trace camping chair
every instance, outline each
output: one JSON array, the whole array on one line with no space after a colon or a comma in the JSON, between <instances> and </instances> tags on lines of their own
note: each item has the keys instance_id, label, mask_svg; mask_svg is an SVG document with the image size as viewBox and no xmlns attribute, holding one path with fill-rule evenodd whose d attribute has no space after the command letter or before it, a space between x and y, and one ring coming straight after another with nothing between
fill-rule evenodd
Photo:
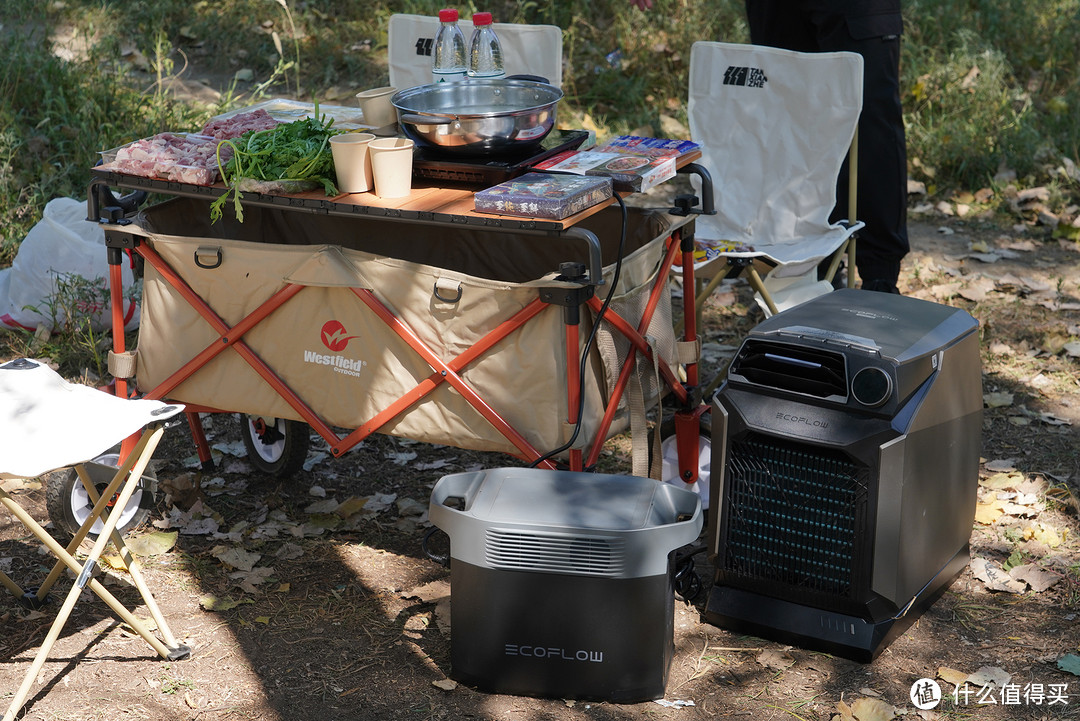
<instances>
[{"instance_id":1,"label":"camping chair","mask_svg":"<svg viewBox=\"0 0 1080 721\"><path fill-rule=\"evenodd\" d=\"M107 510L126 508L162 435L165 421L182 411L184 407L151 400L126 400L86 386L68 383L46 365L27 359L16 359L0 366L0 479L33 478L51 470L73 465L95 507L67 547L63 547L1 487L0 502L58 558L51 572L37 591L26 591L1 571L0 582L27 607L37 609L46 602L49 591L66 567L77 576L23 682L2 719L12 721L20 711L40 671L68 619L79 596L87 586L162 657L173 661L189 654L189 649L177 642L146 585L136 561L115 529L122 513ZM111 539L165 642L158 639L93 576L102 553ZM85 462L139 431L143 431L103 493L98 494ZM104 523L84 563L75 559L75 551L99 521Z\"/></svg>"},{"instance_id":2,"label":"camping chair","mask_svg":"<svg viewBox=\"0 0 1080 721\"><path fill-rule=\"evenodd\" d=\"M767 316L833 290L833 280L846 253L849 288L855 283L855 232L865 225L856 220L857 125L862 103L863 69L861 56L851 52L805 53L758 46L699 41L692 46L689 86L688 112L691 137L703 147L700 163L712 172L716 215L701 215L697 221L695 277L712 280L702 289L696 289L696 312L722 279L746 276ZM829 222L836 200L836 185L845 157L849 155L849 220ZM819 281L817 269L827 259L831 259L825 277Z\"/></svg>"},{"instance_id":3,"label":"camping chair","mask_svg":"<svg viewBox=\"0 0 1080 721\"><path fill-rule=\"evenodd\" d=\"M558 26L502 23L495 23L494 28L503 51L504 66L507 76L525 74L542 77L556 87L561 86L562 68L562 31ZM395 14L390 17L388 28L388 48L389 82L391 86L401 89L432 83L431 67L434 39L440 23L437 17L406 14ZM462 18L459 23L468 43L473 29L472 21Z\"/></svg>"}]
</instances>

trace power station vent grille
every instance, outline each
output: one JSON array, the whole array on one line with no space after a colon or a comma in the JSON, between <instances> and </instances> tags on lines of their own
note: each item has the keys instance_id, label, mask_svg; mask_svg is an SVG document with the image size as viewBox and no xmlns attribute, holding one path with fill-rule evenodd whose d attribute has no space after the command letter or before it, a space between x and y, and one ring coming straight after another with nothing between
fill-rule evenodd
<instances>
[{"instance_id":1,"label":"power station vent grille","mask_svg":"<svg viewBox=\"0 0 1080 721\"><path fill-rule=\"evenodd\" d=\"M748 339L743 345L732 365L730 373L740 375L748 381L757 385L824 398L832 396L847 397L846 360L842 354L815 348L761 340Z\"/></svg>"},{"instance_id":2,"label":"power station vent grille","mask_svg":"<svg viewBox=\"0 0 1080 721\"><path fill-rule=\"evenodd\" d=\"M486 532L485 556L488 563L492 568L511 570L611 577L619 577L624 575L626 560L625 540L619 538L546 534L489 528Z\"/></svg>"},{"instance_id":3,"label":"power station vent grille","mask_svg":"<svg viewBox=\"0 0 1080 721\"><path fill-rule=\"evenodd\" d=\"M725 483L722 569L738 578L797 588L802 592L848 597L858 585L863 565L859 550L866 547L868 490L869 470L852 462L848 456L839 452L752 434L731 446Z\"/></svg>"}]
</instances>

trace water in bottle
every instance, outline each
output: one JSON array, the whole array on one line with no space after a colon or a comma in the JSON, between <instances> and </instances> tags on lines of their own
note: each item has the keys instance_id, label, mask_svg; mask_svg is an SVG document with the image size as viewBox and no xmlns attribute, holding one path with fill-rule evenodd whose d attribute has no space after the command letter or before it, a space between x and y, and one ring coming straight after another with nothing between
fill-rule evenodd
<instances>
[{"instance_id":1,"label":"water in bottle","mask_svg":"<svg viewBox=\"0 0 1080 721\"><path fill-rule=\"evenodd\" d=\"M501 78L505 76L500 42L494 31L492 14L488 12L478 12L473 15L474 31L471 39L469 52L468 77L478 79L490 79Z\"/></svg>"},{"instance_id":2,"label":"water in bottle","mask_svg":"<svg viewBox=\"0 0 1080 721\"><path fill-rule=\"evenodd\" d=\"M433 81L437 83L463 80L467 73L467 66L466 43L464 35L458 24L459 16L457 9L442 9L439 13L440 26L435 39L432 70Z\"/></svg>"}]
</instances>

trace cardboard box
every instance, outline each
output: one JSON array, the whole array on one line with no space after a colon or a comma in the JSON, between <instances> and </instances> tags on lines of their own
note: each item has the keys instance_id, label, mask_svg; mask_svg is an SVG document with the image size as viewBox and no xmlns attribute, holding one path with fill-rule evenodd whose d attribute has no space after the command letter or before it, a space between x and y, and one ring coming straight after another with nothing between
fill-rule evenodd
<instances>
[{"instance_id":1,"label":"cardboard box","mask_svg":"<svg viewBox=\"0 0 1080 721\"><path fill-rule=\"evenodd\" d=\"M624 152L655 156L674 156L678 157L700 149L700 145L692 141L672 139L625 135L613 138L601 146L594 148L594 150L605 152Z\"/></svg>"},{"instance_id":2,"label":"cardboard box","mask_svg":"<svg viewBox=\"0 0 1080 721\"><path fill-rule=\"evenodd\" d=\"M566 151L538 163L533 169L593 176L606 176L612 179L615 190L638 192L649 189L675 176L676 172L676 156L651 156L620 152L603 152L596 150Z\"/></svg>"},{"instance_id":3,"label":"cardboard box","mask_svg":"<svg viewBox=\"0 0 1080 721\"><path fill-rule=\"evenodd\" d=\"M612 181L605 177L579 177L572 175L541 173L526 174L474 194L474 206L476 211L516 216L546 218L560 220L585 210L612 197Z\"/></svg>"}]
</instances>

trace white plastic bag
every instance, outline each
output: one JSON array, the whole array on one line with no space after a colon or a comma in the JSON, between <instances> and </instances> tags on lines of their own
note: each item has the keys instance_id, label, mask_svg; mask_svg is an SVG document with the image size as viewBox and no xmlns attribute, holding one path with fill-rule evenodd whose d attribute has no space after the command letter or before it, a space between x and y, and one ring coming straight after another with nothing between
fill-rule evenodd
<instances>
[{"instance_id":1,"label":"white plastic bag","mask_svg":"<svg viewBox=\"0 0 1080 721\"><path fill-rule=\"evenodd\" d=\"M58 280L72 280L77 276L90 281L99 281L104 291L104 304L81 303L81 311L91 318L93 326L99 330L109 326L110 314L107 291L108 265L103 230L95 223L86 220L86 202L70 198L57 198L46 204L42 219L29 232L19 248L11 267L0 270L0 325L33 330L40 325L65 324L67 319L57 303ZM137 309L132 306L133 301L126 301L124 311L129 329L137 324ZM126 263L123 268L123 287L130 290L133 281L130 267Z\"/></svg>"}]
</instances>

